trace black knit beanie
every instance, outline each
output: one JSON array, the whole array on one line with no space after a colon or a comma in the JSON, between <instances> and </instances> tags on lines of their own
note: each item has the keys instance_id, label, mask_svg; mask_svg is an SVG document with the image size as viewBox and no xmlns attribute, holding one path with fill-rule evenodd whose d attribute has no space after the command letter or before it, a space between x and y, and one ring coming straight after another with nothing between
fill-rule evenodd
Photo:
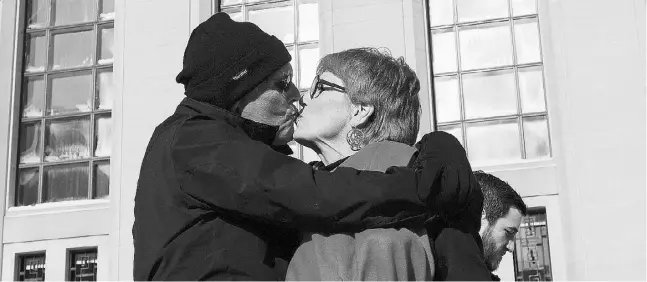
<instances>
[{"instance_id":1,"label":"black knit beanie","mask_svg":"<svg viewBox=\"0 0 647 282\"><path fill-rule=\"evenodd\" d=\"M183 68L176 78L177 82L185 85L185 95L190 98L211 104L224 109L229 109L236 102L252 90L276 71L291 60L291 56L281 41L274 36L270 36L253 23L245 22L235 22L225 13L217 13L194 29L188 42L184 55Z\"/></svg>"}]
</instances>

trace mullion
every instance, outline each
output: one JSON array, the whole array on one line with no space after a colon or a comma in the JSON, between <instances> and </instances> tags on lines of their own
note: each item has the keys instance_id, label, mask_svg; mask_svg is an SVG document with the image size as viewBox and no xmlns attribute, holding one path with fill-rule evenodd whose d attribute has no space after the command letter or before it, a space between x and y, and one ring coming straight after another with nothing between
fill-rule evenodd
<instances>
[{"instance_id":1,"label":"mullion","mask_svg":"<svg viewBox=\"0 0 647 282\"><path fill-rule=\"evenodd\" d=\"M39 178L38 195L36 203L39 204L43 202L43 191L45 188L44 182L45 176L45 169L44 165L45 157L46 137L47 127L46 118L48 109L52 99L49 96L50 90L49 75L47 71L50 67L50 61L53 57L52 55L53 49L51 45L53 44L52 33L50 28L53 24L54 16L54 11L53 6L55 0L49 0L48 6L49 10L46 28L46 44L44 84L44 99L44 106L41 124L41 163L39 166Z\"/></svg>"},{"instance_id":2,"label":"mullion","mask_svg":"<svg viewBox=\"0 0 647 282\"><path fill-rule=\"evenodd\" d=\"M500 22L504 22L510 19L514 20L531 19L537 18L539 14L532 14L528 15L524 15L511 17L491 19L475 21L457 23L455 20L453 24L440 25L431 27L431 30L434 31L453 28L453 26L464 27L475 26L494 23Z\"/></svg>"},{"instance_id":3,"label":"mullion","mask_svg":"<svg viewBox=\"0 0 647 282\"><path fill-rule=\"evenodd\" d=\"M513 13L512 8L512 4L510 0L508 0L508 7L510 18L509 17L510 24L509 26L511 33L512 54L513 58L513 68L515 84L515 89L517 101L517 112L519 116L518 121L520 143L521 157L522 159L526 159L525 137L523 123L522 113L523 113L520 90L519 81L518 65L516 37L515 32L515 21L512 17Z\"/></svg>"},{"instance_id":4,"label":"mullion","mask_svg":"<svg viewBox=\"0 0 647 282\"><path fill-rule=\"evenodd\" d=\"M471 74L489 72L496 71L509 70L513 70L514 67L521 68L528 68L533 67L542 66L542 62L535 62L533 63L528 63L513 65L507 65L485 68L480 68L468 70L461 70L460 73L463 74ZM445 77L454 76L458 74L458 72L443 72L445 73L434 74L435 77Z\"/></svg>"},{"instance_id":5,"label":"mullion","mask_svg":"<svg viewBox=\"0 0 647 282\"><path fill-rule=\"evenodd\" d=\"M451 121L439 123L438 125L441 126L455 125L461 123L475 123L488 121L492 121L508 119L512 119L517 117L528 118L547 116L547 112L539 112L523 114L520 115L516 114L498 116L484 117Z\"/></svg>"},{"instance_id":6,"label":"mullion","mask_svg":"<svg viewBox=\"0 0 647 282\"><path fill-rule=\"evenodd\" d=\"M300 69L301 69L300 63L299 32L299 27L298 23L299 17L298 4L298 0L292 0L293 10L293 27L294 37L293 35L294 42L293 40L295 58L292 59L296 61L295 62L296 70L293 70L293 75L297 83L296 82L297 89L300 83L301 75ZM297 143L298 152L297 153L299 159L303 160L303 146ZM297 103L299 110L301 109L301 104Z\"/></svg>"},{"instance_id":7,"label":"mullion","mask_svg":"<svg viewBox=\"0 0 647 282\"><path fill-rule=\"evenodd\" d=\"M462 68L461 63L462 59L460 53L460 38L459 29L457 24L458 20L458 8L457 1L452 1L453 9L453 24L452 28L455 36L456 56L457 62L457 76L459 87L459 105L460 117L461 121L465 120L465 116L464 97L463 89ZM463 122L461 122L461 130L463 145L466 153L469 157L468 149L466 124Z\"/></svg>"},{"instance_id":8,"label":"mullion","mask_svg":"<svg viewBox=\"0 0 647 282\"><path fill-rule=\"evenodd\" d=\"M82 163L86 163L90 161L96 162L100 162L109 161L111 157L89 157L87 158L79 159L75 159L60 161L46 162L38 164L25 164L19 165L19 169L23 169L41 167L47 167L63 165L77 164Z\"/></svg>"},{"instance_id":9,"label":"mullion","mask_svg":"<svg viewBox=\"0 0 647 282\"><path fill-rule=\"evenodd\" d=\"M538 37L539 45L540 59L541 61L540 66L542 83L544 103L545 108L547 114L548 110L548 106L546 92L546 86L544 74L543 59L543 53L541 33L541 27L539 17L539 5L540 1L535 1L536 15L536 19ZM547 128L546 128L548 135L547 134L549 149L549 156L552 157L552 140L551 135L550 124L548 115L546 115L546 122Z\"/></svg>"},{"instance_id":10,"label":"mullion","mask_svg":"<svg viewBox=\"0 0 647 282\"><path fill-rule=\"evenodd\" d=\"M93 67L91 77L92 77L91 94L90 92L91 97L90 102L91 107L90 122L90 126L89 130L90 132L88 145L90 160L88 164L89 168L88 173L88 191L87 195L88 199L92 199L93 184L94 170L94 162L92 158L95 153L95 128L96 124L94 111L96 108L96 97L97 93L96 88L98 77L98 72L96 68ZM99 25L95 23L94 28L94 42L93 40L94 48L93 47L95 64L98 64L99 60L101 44L99 44ZM97 14L96 15L98 19L100 13L98 5L99 5L99 1L95 1L96 8Z\"/></svg>"}]
</instances>

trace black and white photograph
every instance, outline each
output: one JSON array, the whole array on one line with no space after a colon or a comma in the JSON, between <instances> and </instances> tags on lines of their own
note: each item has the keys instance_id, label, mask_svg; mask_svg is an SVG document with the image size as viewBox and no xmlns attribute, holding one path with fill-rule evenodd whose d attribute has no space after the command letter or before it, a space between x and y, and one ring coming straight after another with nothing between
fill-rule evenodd
<instances>
[{"instance_id":1,"label":"black and white photograph","mask_svg":"<svg viewBox=\"0 0 647 282\"><path fill-rule=\"evenodd\" d=\"M0 0L0 281L645 281L647 277L647 145L646 0Z\"/></svg>"}]
</instances>

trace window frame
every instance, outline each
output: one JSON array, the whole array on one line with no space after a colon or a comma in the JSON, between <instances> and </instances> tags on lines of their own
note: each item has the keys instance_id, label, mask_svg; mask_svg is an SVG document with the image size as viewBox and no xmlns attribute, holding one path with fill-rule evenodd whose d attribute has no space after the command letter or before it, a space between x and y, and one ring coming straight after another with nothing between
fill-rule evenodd
<instances>
[{"instance_id":1,"label":"window frame","mask_svg":"<svg viewBox=\"0 0 647 282\"><path fill-rule=\"evenodd\" d=\"M467 140L467 129L468 125L500 121L515 121L519 134L520 158L513 160L483 160L476 162L476 166L483 167L511 166L539 163L553 162L555 151L553 140L550 112L548 101L548 95L546 67L546 60L544 52L545 44L542 31L542 0L535 0L536 6L535 13L515 16L513 13L511 0L507 0L508 12L507 17L462 22L458 22L458 0L451 0L454 23L431 26L431 19L426 23L429 36L427 47L430 54L429 70L431 79L432 111L434 115L432 127L437 131L444 127L459 127L461 134L461 142L469 156ZM463 75L480 74L496 71L512 71L515 79L516 113L504 115L473 118L465 118L465 103L463 87ZM465 29L504 23L508 23L510 30L512 61L510 65L462 70L460 48L460 30ZM519 77L520 69L526 69L540 67L542 79L544 110L540 112L523 113ZM535 21L537 26L540 62L518 64L515 25L516 21ZM437 78L456 78L458 86L459 120L439 122L437 110L438 102L435 82ZM527 156L525 134L524 119L543 117L546 121L548 145L549 152L547 156L528 159ZM454 35L454 42L456 69L455 71L439 73L434 70L433 53L433 34L451 31ZM425 1L428 5L427 10L431 18L431 1Z\"/></svg>"},{"instance_id":2,"label":"window frame","mask_svg":"<svg viewBox=\"0 0 647 282\"><path fill-rule=\"evenodd\" d=\"M259 2L247 3L247 0L241 0L241 3L225 6L221 5L222 0L213 0L212 13L223 12L227 13L234 12L240 12L243 17L242 21L248 21L248 15L247 11L252 10L269 7L270 8L287 6L291 5L293 8L293 13L294 39L289 43L284 43L284 45L289 51L293 51L293 66L296 66L293 73L293 82L302 95L308 92L311 83L307 82L303 83L303 87L299 87L301 76L301 68L300 51L315 48L319 48L319 60L321 57L321 42L320 44L321 32L317 40L299 41L299 4L317 3L319 9L321 9L319 1L315 0L259 0ZM303 160L306 148L296 142L297 148L292 156L298 159ZM321 24L321 19L318 23L319 27ZM300 109L301 105L296 105Z\"/></svg>"},{"instance_id":3,"label":"window frame","mask_svg":"<svg viewBox=\"0 0 647 282\"><path fill-rule=\"evenodd\" d=\"M99 256L98 247L94 246L95 247L87 247L67 249L67 253L66 276L66 281L76 281L75 279L76 277L72 275L72 272L75 271L74 266L74 256L79 253L84 253L95 252L95 270L94 268L95 274L95 280L90 281L97 281L98 275L98 264ZM86 279L81 281L87 281Z\"/></svg>"},{"instance_id":4,"label":"window frame","mask_svg":"<svg viewBox=\"0 0 647 282\"><path fill-rule=\"evenodd\" d=\"M32 251L23 253L15 254L14 257L15 264L14 271L14 281L26 281L24 280L20 280L22 260L30 256L42 256L44 261L43 263L45 266L43 272L43 278L46 279L47 277L47 256L45 250L40 250L42 251ZM48 280L43 280L46 281Z\"/></svg>"},{"instance_id":5,"label":"window frame","mask_svg":"<svg viewBox=\"0 0 647 282\"><path fill-rule=\"evenodd\" d=\"M82 206L87 206L87 201L91 201L100 206L106 206L105 202L109 201L112 182L112 157L115 153L115 109L118 98L114 97L112 109L95 109L95 101L98 94L97 82L101 72L109 71L113 72L113 84L115 88L115 96L119 96L115 73L118 67L115 63L117 55L114 51L112 60L105 63L100 63L101 37L101 30L111 28L115 37L115 16L102 20L100 10L104 0L95 0L95 7L96 19L92 21L65 25L40 27L27 30L27 2L13 0L16 10L13 14L14 27L12 39L14 44L12 49L11 82L12 86L10 115L9 144L10 158L8 158L7 180L6 185L8 191L5 203L5 207L8 211L15 210L21 213L26 209L50 209L57 206L69 208L71 202L77 202ZM81 117L89 118L88 158L49 162L45 160L45 150L46 126L48 122ZM48 94L51 90L51 78L82 71L91 73L91 88L90 99L91 107L90 111L47 115L47 108ZM80 164L87 163L88 171L88 197L83 199L51 202L42 202L44 167L60 165ZM93 60L92 65L59 69L49 67L50 60L53 50L53 35L81 30L92 31L93 41ZM44 88L43 113L40 117L22 117L23 87L27 78L38 77L43 79ZM39 133L40 151L43 160L36 163L20 164L20 129L22 124L40 124ZM16 181L19 176L19 171L24 168L38 168L38 197L37 204L17 206L17 195L18 189ZM25 41L28 35L33 33L42 34L45 38L45 69L31 72L27 72L24 64L25 52ZM95 156L95 149L97 118L110 116L112 121L111 156ZM107 195L101 198L93 198L96 165L106 163L110 164L111 175ZM54 11L53 0L47 0L49 12L48 17L48 23L52 22ZM3 34L3 40L10 36ZM113 37L113 46L117 46Z\"/></svg>"}]
</instances>

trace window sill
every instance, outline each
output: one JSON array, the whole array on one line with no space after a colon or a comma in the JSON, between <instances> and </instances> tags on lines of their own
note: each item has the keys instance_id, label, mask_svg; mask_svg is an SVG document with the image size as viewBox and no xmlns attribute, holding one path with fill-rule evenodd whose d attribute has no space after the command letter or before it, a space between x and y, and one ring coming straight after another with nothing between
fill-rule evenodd
<instances>
[{"instance_id":1,"label":"window sill","mask_svg":"<svg viewBox=\"0 0 647 282\"><path fill-rule=\"evenodd\" d=\"M538 168L551 167L556 167L555 158L542 158L544 159L526 160L516 161L505 163L472 163L472 171L482 170L489 173L491 172L506 171L522 170Z\"/></svg>"},{"instance_id":2,"label":"window sill","mask_svg":"<svg viewBox=\"0 0 647 282\"><path fill-rule=\"evenodd\" d=\"M95 199L93 200L84 200L68 201L49 203L45 203L29 206L9 207L4 216L8 218L15 217L31 216L33 215L62 213L82 211L108 209L110 208L110 201L107 199Z\"/></svg>"}]
</instances>

